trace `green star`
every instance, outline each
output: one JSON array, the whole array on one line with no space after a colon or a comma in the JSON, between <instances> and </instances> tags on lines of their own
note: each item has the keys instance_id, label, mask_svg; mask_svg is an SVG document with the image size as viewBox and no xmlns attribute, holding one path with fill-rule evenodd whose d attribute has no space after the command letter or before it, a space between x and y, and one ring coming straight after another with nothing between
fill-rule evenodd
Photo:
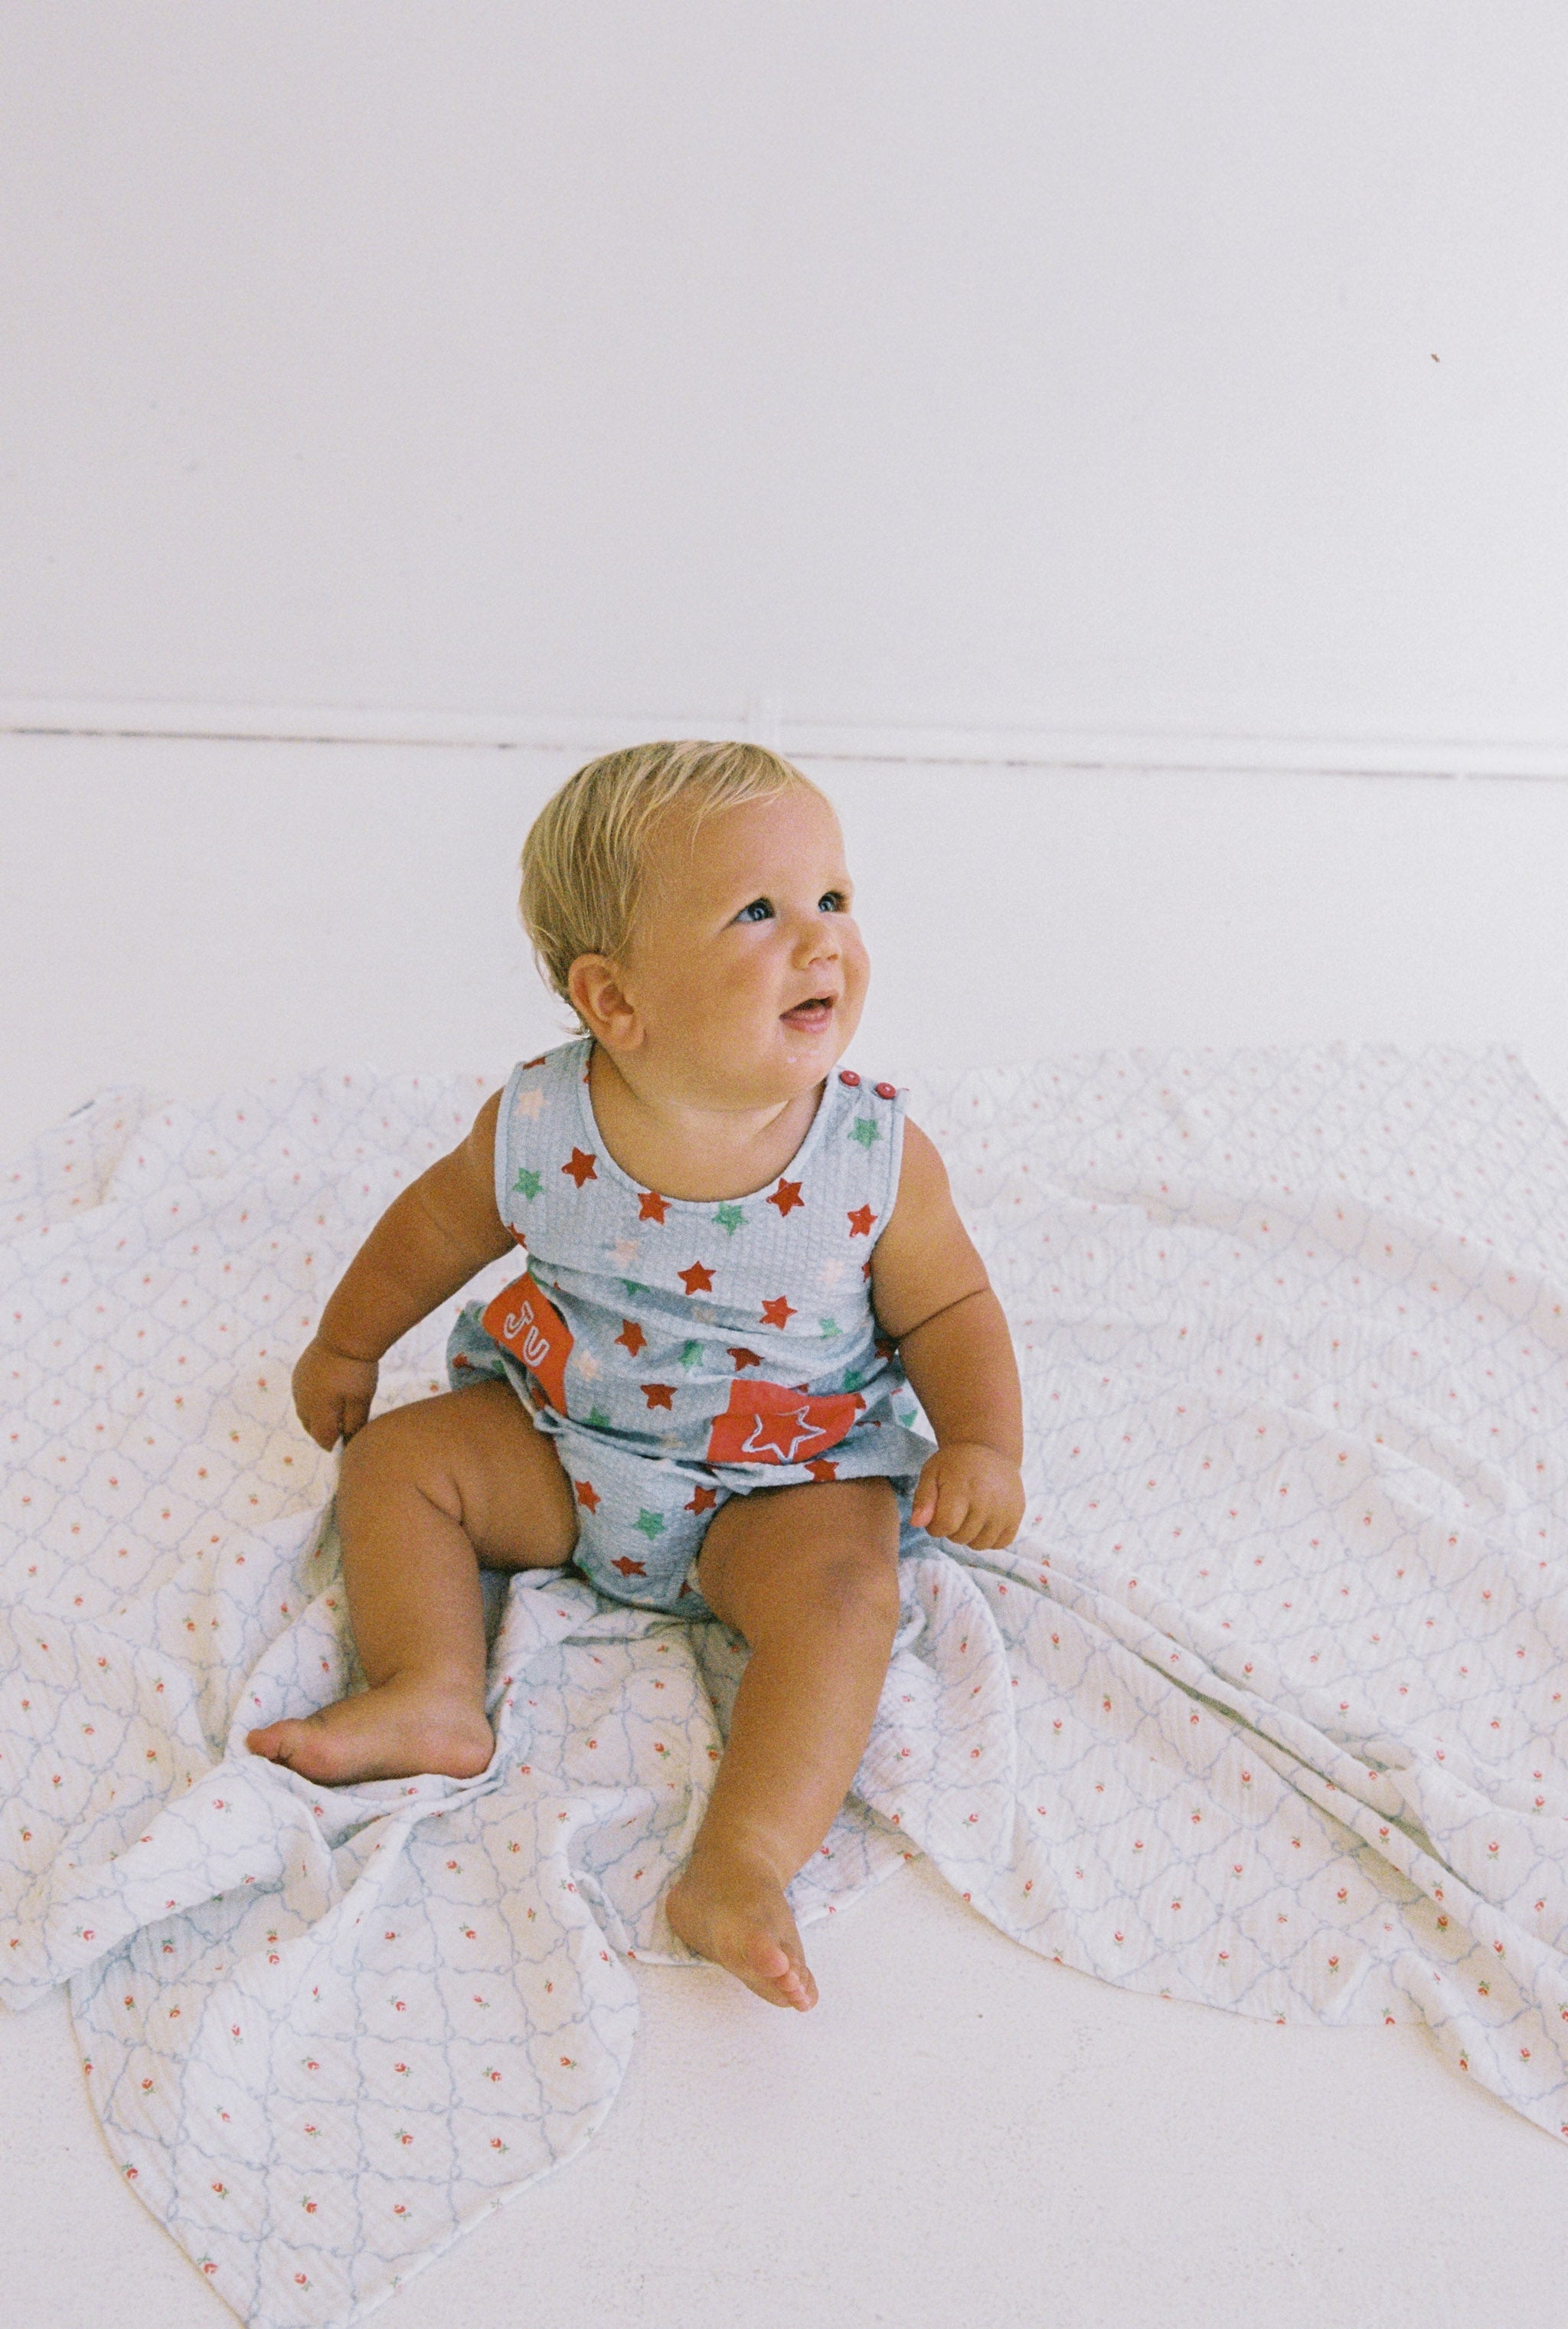
<instances>
[{"instance_id":1,"label":"green star","mask_svg":"<svg viewBox=\"0 0 1568 2329\"><path fill-rule=\"evenodd\" d=\"M643 1509L639 1513L639 1516L635 1525L638 1531L645 1534L650 1541L664 1532L665 1522L661 1514Z\"/></svg>"},{"instance_id":2,"label":"green star","mask_svg":"<svg viewBox=\"0 0 1568 2329\"><path fill-rule=\"evenodd\" d=\"M591 1409L587 1420L589 1427L608 1429L610 1424L610 1418L596 1404Z\"/></svg>"},{"instance_id":3,"label":"green star","mask_svg":"<svg viewBox=\"0 0 1568 2329\"><path fill-rule=\"evenodd\" d=\"M829 1315L823 1315L819 1320L819 1330L826 1336L837 1336L842 1330L836 1319Z\"/></svg>"},{"instance_id":4,"label":"green star","mask_svg":"<svg viewBox=\"0 0 1568 2329\"><path fill-rule=\"evenodd\" d=\"M514 1193L523 1193L530 1202L538 1195L542 1185L542 1177L538 1173L527 1168L520 1168L514 1187Z\"/></svg>"},{"instance_id":5,"label":"green star","mask_svg":"<svg viewBox=\"0 0 1568 2329\"><path fill-rule=\"evenodd\" d=\"M679 1362L683 1368L688 1371L699 1362L702 1353L702 1344L694 1340L685 1343L679 1354Z\"/></svg>"},{"instance_id":6,"label":"green star","mask_svg":"<svg viewBox=\"0 0 1568 2329\"><path fill-rule=\"evenodd\" d=\"M622 1278L621 1283L628 1298L634 1298L649 1291L647 1287L635 1281Z\"/></svg>"},{"instance_id":7,"label":"green star","mask_svg":"<svg viewBox=\"0 0 1568 2329\"><path fill-rule=\"evenodd\" d=\"M716 1225L721 1226L732 1237L737 1228L745 1224L744 1210L739 1205L732 1202L721 1203L713 1218Z\"/></svg>"},{"instance_id":8,"label":"green star","mask_svg":"<svg viewBox=\"0 0 1568 2329\"><path fill-rule=\"evenodd\" d=\"M858 1117L850 1127L849 1137L868 1149L880 1136L880 1127L874 1117Z\"/></svg>"},{"instance_id":9,"label":"green star","mask_svg":"<svg viewBox=\"0 0 1568 2329\"><path fill-rule=\"evenodd\" d=\"M896 1419L906 1428L912 1428L916 1420L915 1411L912 1408L907 1410L895 1410Z\"/></svg>"},{"instance_id":10,"label":"green star","mask_svg":"<svg viewBox=\"0 0 1568 2329\"><path fill-rule=\"evenodd\" d=\"M852 1368L845 1372L842 1384L842 1390L845 1392L852 1392L860 1389L865 1379L859 1370Z\"/></svg>"}]
</instances>

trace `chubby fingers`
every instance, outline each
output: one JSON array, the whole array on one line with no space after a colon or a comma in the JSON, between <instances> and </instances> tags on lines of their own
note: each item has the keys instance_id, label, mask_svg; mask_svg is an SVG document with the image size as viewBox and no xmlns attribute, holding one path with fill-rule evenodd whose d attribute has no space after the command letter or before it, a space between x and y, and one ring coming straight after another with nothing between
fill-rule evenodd
<instances>
[{"instance_id":1,"label":"chubby fingers","mask_svg":"<svg viewBox=\"0 0 1568 2329\"><path fill-rule=\"evenodd\" d=\"M921 1475L912 1513L912 1524L927 1530L930 1534L959 1542L968 1542L963 1532L972 1507L971 1488L959 1471L944 1472L940 1455L929 1460Z\"/></svg>"},{"instance_id":2,"label":"chubby fingers","mask_svg":"<svg viewBox=\"0 0 1568 2329\"><path fill-rule=\"evenodd\" d=\"M338 1414L335 1410L326 1411L316 1408L307 1412L302 1409L298 1410L302 1424L312 1440L326 1452L332 1453L340 1437Z\"/></svg>"},{"instance_id":3,"label":"chubby fingers","mask_svg":"<svg viewBox=\"0 0 1568 2329\"><path fill-rule=\"evenodd\" d=\"M973 1550L997 1550L1013 1542L1023 1513L1024 1500L1021 1483L1008 1485L971 1463L954 1459L952 1451L939 1451L923 1468L912 1510L912 1523L936 1536Z\"/></svg>"}]
</instances>

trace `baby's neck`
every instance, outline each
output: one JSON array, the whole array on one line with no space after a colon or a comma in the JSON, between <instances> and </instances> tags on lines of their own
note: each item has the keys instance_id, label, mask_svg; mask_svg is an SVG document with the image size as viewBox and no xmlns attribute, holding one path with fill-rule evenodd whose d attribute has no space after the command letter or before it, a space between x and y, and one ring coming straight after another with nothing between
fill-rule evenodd
<instances>
[{"instance_id":1,"label":"baby's neck","mask_svg":"<svg viewBox=\"0 0 1568 2329\"><path fill-rule=\"evenodd\" d=\"M589 1090L600 1135L615 1164L638 1183L672 1199L700 1202L741 1198L766 1189L779 1177L807 1136L825 1087L819 1083L784 1101L753 1108L708 1106L641 1089L597 1042L590 1056Z\"/></svg>"}]
</instances>

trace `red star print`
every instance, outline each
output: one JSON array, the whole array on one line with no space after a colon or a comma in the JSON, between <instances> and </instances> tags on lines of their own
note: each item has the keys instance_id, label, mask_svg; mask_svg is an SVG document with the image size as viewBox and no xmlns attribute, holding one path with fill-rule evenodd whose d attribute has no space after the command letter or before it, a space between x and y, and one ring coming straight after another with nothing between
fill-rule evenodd
<instances>
[{"instance_id":1,"label":"red star print","mask_svg":"<svg viewBox=\"0 0 1568 2329\"><path fill-rule=\"evenodd\" d=\"M800 1183L789 1181L781 1176L777 1189L765 1201L777 1208L781 1217L787 1216L792 1209L804 1207Z\"/></svg>"},{"instance_id":2,"label":"red star print","mask_svg":"<svg viewBox=\"0 0 1568 2329\"><path fill-rule=\"evenodd\" d=\"M863 1205L856 1209L849 1210L847 1213L851 1236L868 1235L872 1226L877 1217L867 1205Z\"/></svg>"},{"instance_id":3,"label":"red star print","mask_svg":"<svg viewBox=\"0 0 1568 2329\"><path fill-rule=\"evenodd\" d=\"M674 1386L656 1382L640 1385L649 1410L661 1408L667 1410L672 1408Z\"/></svg>"},{"instance_id":4,"label":"red star print","mask_svg":"<svg viewBox=\"0 0 1568 2329\"><path fill-rule=\"evenodd\" d=\"M676 1273L683 1282L688 1298L700 1291L711 1290L713 1284L712 1272L701 1263L696 1263Z\"/></svg>"},{"instance_id":5,"label":"red star print","mask_svg":"<svg viewBox=\"0 0 1568 2329\"><path fill-rule=\"evenodd\" d=\"M595 1167L596 1152L583 1152L574 1146L571 1159L561 1166L561 1171L573 1179L576 1187L580 1190L587 1180L597 1177Z\"/></svg>"},{"instance_id":6,"label":"red star print","mask_svg":"<svg viewBox=\"0 0 1568 2329\"><path fill-rule=\"evenodd\" d=\"M749 1367L760 1365L762 1362L760 1354L743 1347L726 1346L738 1372Z\"/></svg>"},{"instance_id":7,"label":"red star print","mask_svg":"<svg viewBox=\"0 0 1568 2329\"><path fill-rule=\"evenodd\" d=\"M698 1486L694 1491L693 1498L685 1508L687 1512L697 1513L715 1508L718 1502L716 1490Z\"/></svg>"},{"instance_id":8,"label":"red star print","mask_svg":"<svg viewBox=\"0 0 1568 2329\"><path fill-rule=\"evenodd\" d=\"M781 1329L786 1326L789 1315L796 1315L794 1308L789 1305L784 1297L765 1300L761 1306L760 1322Z\"/></svg>"},{"instance_id":9,"label":"red star print","mask_svg":"<svg viewBox=\"0 0 1568 2329\"><path fill-rule=\"evenodd\" d=\"M815 1479L821 1481L836 1479L837 1473L837 1466L834 1460L823 1457L810 1460L805 1466Z\"/></svg>"},{"instance_id":10,"label":"red star print","mask_svg":"<svg viewBox=\"0 0 1568 2329\"><path fill-rule=\"evenodd\" d=\"M639 1200L638 1220L651 1221L661 1225L665 1222L667 1201L656 1192L650 1190L641 1193Z\"/></svg>"},{"instance_id":11,"label":"red star print","mask_svg":"<svg viewBox=\"0 0 1568 2329\"><path fill-rule=\"evenodd\" d=\"M577 1500L580 1504L592 1512L596 1512L602 1499L590 1480L574 1483Z\"/></svg>"},{"instance_id":12,"label":"red star print","mask_svg":"<svg viewBox=\"0 0 1568 2329\"><path fill-rule=\"evenodd\" d=\"M609 1563L625 1579L634 1576L646 1576L647 1572L645 1565L623 1555Z\"/></svg>"},{"instance_id":13,"label":"red star print","mask_svg":"<svg viewBox=\"0 0 1568 2329\"><path fill-rule=\"evenodd\" d=\"M616 1343L625 1347L630 1356L635 1358L645 1345L647 1338L639 1325L630 1320L623 1320L622 1331L615 1339Z\"/></svg>"},{"instance_id":14,"label":"red star print","mask_svg":"<svg viewBox=\"0 0 1568 2329\"><path fill-rule=\"evenodd\" d=\"M873 1266L869 1257L862 1266L864 1278L870 1278Z\"/></svg>"},{"instance_id":15,"label":"red star print","mask_svg":"<svg viewBox=\"0 0 1568 2329\"><path fill-rule=\"evenodd\" d=\"M547 1055L539 1055L538 1057L523 1063L524 1071L544 1065Z\"/></svg>"}]
</instances>

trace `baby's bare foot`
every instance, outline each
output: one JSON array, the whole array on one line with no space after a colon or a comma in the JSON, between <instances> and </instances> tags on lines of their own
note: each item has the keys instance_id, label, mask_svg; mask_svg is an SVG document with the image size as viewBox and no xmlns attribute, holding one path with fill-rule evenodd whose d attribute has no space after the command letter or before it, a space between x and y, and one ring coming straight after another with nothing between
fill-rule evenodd
<instances>
[{"instance_id":1,"label":"baby's bare foot","mask_svg":"<svg viewBox=\"0 0 1568 2329\"><path fill-rule=\"evenodd\" d=\"M397 1676L373 1689L342 1699L307 1718L282 1721L249 1732L246 1744L253 1754L283 1764L318 1784L331 1785L430 1773L468 1778L485 1771L494 1751L494 1737L482 1708L468 1692L414 1676Z\"/></svg>"},{"instance_id":2,"label":"baby's bare foot","mask_svg":"<svg viewBox=\"0 0 1568 2329\"><path fill-rule=\"evenodd\" d=\"M818 1994L784 1893L772 1869L760 1857L711 1849L694 1855L666 1897L666 1907L670 1924L680 1938L698 1955L722 1965L767 2002L807 2012L817 2003Z\"/></svg>"}]
</instances>

